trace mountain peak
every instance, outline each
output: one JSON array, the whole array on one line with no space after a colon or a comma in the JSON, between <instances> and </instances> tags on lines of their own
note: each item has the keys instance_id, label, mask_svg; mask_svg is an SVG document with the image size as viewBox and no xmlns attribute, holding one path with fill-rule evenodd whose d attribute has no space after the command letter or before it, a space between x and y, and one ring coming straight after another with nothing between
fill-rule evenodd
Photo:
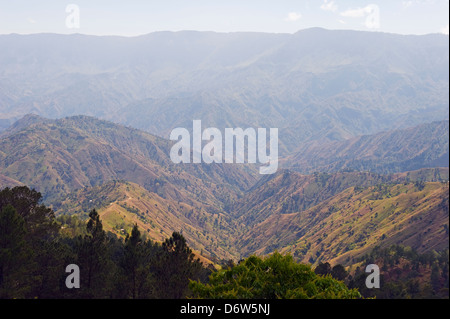
<instances>
[{"instance_id":1,"label":"mountain peak","mask_svg":"<svg viewBox=\"0 0 450 319\"><path fill-rule=\"evenodd\" d=\"M31 126L35 124L46 123L51 122L52 120L44 118L38 115L30 113L28 113L21 118L15 122L5 131L0 134L0 137L5 137L19 131L23 129Z\"/></svg>"}]
</instances>

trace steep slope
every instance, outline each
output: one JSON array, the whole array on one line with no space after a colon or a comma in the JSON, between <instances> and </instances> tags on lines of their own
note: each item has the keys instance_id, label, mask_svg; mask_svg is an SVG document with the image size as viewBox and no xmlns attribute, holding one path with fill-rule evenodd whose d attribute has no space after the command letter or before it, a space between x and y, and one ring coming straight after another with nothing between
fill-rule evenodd
<instances>
[{"instance_id":1,"label":"steep slope","mask_svg":"<svg viewBox=\"0 0 450 319\"><path fill-rule=\"evenodd\" d=\"M232 215L240 220L245 224L250 226L258 223L264 220L273 214L286 214L305 210L315 205L352 186L367 186L377 184L388 180L390 177L371 173L351 172L331 174L322 174L304 175L288 170L281 170L276 174L272 175L260 180L240 199L235 203L230 210Z\"/></svg>"},{"instance_id":2,"label":"steep slope","mask_svg":"<svg viewBox=\"0 0 450 319\"><path fill-rule=\"evenodd\" d=\"M11 188L17 186L22 186L23 184L18 181L8 177L1 174L0 175L0 189L7 187Z\"/></svg>"},{"instance_id":3,"label":"steep slope","mask_svg":"<svg viewBox=\"0 0 450 319\"><path fill-rule=\"evenodd\" d=\"M120 237L130 233L135 223L147 237L160 242L171 236L174 231L181 232L188 241L190 246L205 256L216 258L237 258L238 254L232 245L235 237L242 232L240 225L236 223L225 214L221 213L210 213L203 207L194 206L178 200L166 199L134 183L122 181L111 181L99 186L91 187L86 187L76 192L69 194L66 199L54 206L57 215L63 214L70 215L77 214L82 216L87 214L90 210L95 209L99 212L105 230L113 233Z\"/></svg>"},{"instance_id":4,"label":"steep slope","mask_svg":"<svg viewBox=\"0 0 450 319\"><path fill-rule=\"evenodd\" d=\"M281 170L276 174L262 178L229 208L231 214L247 226L252 226L263 221L272 215L295 213L303 211L326 200L350 187L362 188L383 183L397 183L421 181L449 181L449 168L434 168L387 175L383 175L374 173L353 171L333 173L315 173L311 175L303 175L299 173L287 170Z\"/></svg>"},{"instance_id":5,"label":"steep slope","mask_svg":"<svg viewBox=\"0 0 450 319\"><path fill-rule=\"evenodd\" d=\"M57 214L87 214L93 207L99 210L106 229L121 235L125 232L129 232L135 223L152 239L159 240L170 237L173 231L182 231L193 248L215 258L238 258L232 243L243 228L224 213L224 208L232 202L255 181L256 177L252 170L242 165L173 164L169 157L171 142L138 130L84 116L79 116L55 120L50 120L31 115L22 119L0 137L0 187L11 187L24 184L41 192L44 197L44 203L53 207Z\"/></svg>"},{"instance_id":6,"label":"steep slope","mask_svg":"<svg viewBox=\"0 0 450 319\"><path fill-rule=\"evenodd\" d=\"M3 133L0 139L0 185L11 186L21 182L43 193L46 204L51 204L58 214L85 214L92 208L99 209L107 229L120 235L136 223L153 239L160 240L173 232L182 230L194 248L216 258L236 258L253 253L267 253L276 248L295 251L297 257L307 261L332 260L357 257L371 249L379 236L387 236L386 243L402 243L414 245L418 249L428 250L441 247L445 237L439 229L445 230L445 212L446 198L444 192L446 184L425 182L448 181L448 168L432 168L386 175L367 172L344 171L332 174L322 173L303 175L297 172L282 170L259 179L246 165L174 165L168 157L171 142L138 130L85 116L79 116L55 120L42 119L36 116L28 116ZM402 225L402 232L392 229L388 221ZM418 229L426 226L432 230L418 237ZM368 220L384 216L374 227ZM325 239L336 232L329 243ZM438 151L432 147L429 154ZM411 137L426 136L422 133ZM366 214L371 208L374 213ZM352 229L358 230L349 235Z\"/></svg>"},{"instance_id":7,"label":"steep slope","mask_svg":"<svg viewBox=\"0 0 450 319\"><path fill-rule=\"evenodd\" d=\"M285 252L289 251L301 261L312 263L327 261L334 263L350 264L363 255L377 246L387 247L393 244L401 244L412 247L420 252L448 248L449 201L448 182L415 182L417 183L385 184L368 187L364 189L351 187L305 211L291 214L274 214L248 231L238 244L244 254L253 253L267 253L275 249Z\"/></svg>"},{"instance_id":8,"label":"steep slope","mask_svg":"<svg viewBox=\"0 0 450 319\"><path fill-rule=\"evenodd\" d=\"M234 198L241 191L253 182L254 178L249 171L239 165L174 165L169 158L170 143L168 141L134 129L84 116L78 116L59 120L41 121L18 130L14 129L0 140L0 173L35 188L43 194L48 202L82 187L99 185L110 180L124 180L134 182L165 198L180 200L193 205L205 205L219 210L223 203Z\"/></svg>"},{"instance_id":9,"label":"steep slope","mask_svg":"<svg viewBox=\"0 0 450 319\"><path fill-rule=\"evenodd\" d=\"M316 144L302 145L297 152L285 160L284 166L307 174L315 171L328 172L350 169L364 171L368 170L379 173L387 173L409 171L427 167L449 167L449 121L443 121L424 124L402 130L397 130L352 138L344 141L339 141L323 144Z\"/></svg>"}]
</instances>

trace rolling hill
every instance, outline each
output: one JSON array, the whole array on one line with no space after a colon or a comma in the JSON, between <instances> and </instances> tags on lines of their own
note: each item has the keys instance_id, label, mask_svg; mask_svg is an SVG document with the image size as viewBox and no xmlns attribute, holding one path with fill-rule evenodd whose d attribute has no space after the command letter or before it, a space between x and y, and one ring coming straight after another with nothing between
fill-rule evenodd
<instances>
[{"instance_id":1,"label":"rolling hill","mask_svg":"<svg viewBox=\"0 0 450 319\"><path fill-rule=\"evenodd\" d=\"M375 173L352 171L332 173L316 173L309 175L303 175L295 171L281 170L276 174L262 178L239 199L234 204L230 209L232 215L248 226L252 226L261 222L273 214L287 214L303 211L318 204L351 187L363 188L384 183L397 183L421 181L449 181L449 168L433 168L394 174L384 175Z\"/></svg>"},{"instance_id":2,"label":"rolling hill","mask_svg":"<svg viewBox=\"0 0 450 319\"><path fill-rule=\"evenodd\" d=\"M0 189L7 187L11 187L10 188L17 186L22 186L23 184L18 181L15 180L6 176L0 174Z\"/></svg>"},{"instance_id":3,"label":"rolling hill","mask_svg":"<svg viewBox=\"0 0 450 319\"><path fill-rule=\"evenodd\" d=\"M0 36L0 188L26 185L43 193L43 204L52 208L63 223L61 230L70 236L83 229L84 217L95 208L107 233L124 239L136 224L144 238L160 242L179 231L190 246L206 263L229 264L252 255L266 255L276 251L292 254L297 261L314 265L324 262L349 266L355 275L364 262L372 260L389 269L383 275L411 286L411 278L419 280L424 292L429 281L445 296L448 292L449 202L449 37L441 34L408 35L313 28L291 34L198 32L194 31L160 32L134 37L42 34ZM167 139L173 128L183 127L191 131L193 120L202 120L202 128L279 128L279 170L274 175L259 175L257 167L249 164L174 164L169 156L173 142Z\"/></svg>"}]
</instances>

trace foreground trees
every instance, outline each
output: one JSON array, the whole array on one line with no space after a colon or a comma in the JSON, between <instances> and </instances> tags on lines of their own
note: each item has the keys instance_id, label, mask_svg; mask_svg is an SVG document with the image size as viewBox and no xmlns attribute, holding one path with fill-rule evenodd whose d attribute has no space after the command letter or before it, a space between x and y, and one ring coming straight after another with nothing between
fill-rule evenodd
<instances>
[{"instance_id":1,"label":"foreground trees","mask_svg":"<svg viewBox=\"0 0 450 319\"><path fill-rule=\"evenodd\" d=\"M235 265L231 262L229 268L214 272L204 266L195 256L181 233L175 232L161 244L144 239L136 225L124 240L105 232L98 212L94 209L89 214L89 219L85 222L67 216L60 219L61 223L55 218L52 210L41 204L41 194L26 187L0 190L0 298L87 298L92 299L111 298L132 299L153 298L176 299L189 297L210 298L359 298L357 290L350 290L343 283L328 276L319 276L312 271L309 266L296 263L291 256L283 256L277 253L265 259L253 256ZM69 289L64 282L69 274L64 271L69 264L77 264L80 272L80 288Z\"/></svg>"},{"instance_id":2,"label":"foreground trees","mask_svg":"<svg viewBox=\"0 0 450 319\"><path fill-rule=\"evenodd\" d=\"M63 257L55 241L58 234L58 227L52 210L41 204L41 194L24 186L11 189L7 188L0 191L0 298L12 298L43 297L48 293L47 284L55 281L55 272L52 273L53 266L62 267Z\"/></svg>"},{"instance_id":3,"label":"foreground trees","mask_svg":"<svg viewBox=\"0 0 450 319\"><path fill-rule=\"evenodd\" d=\"M347 299L360 298L359 292L355 289L348 289L343 282L335 280L330 276L321 276L314 273L308 265L300 264L296 263L290 255L284 256L276 252L267 258L261 258L252 256L242 261L236 266L213 273L210 277L209 284L204 284L197 281L191 281L190 286L196 297L212 299L323 299Z\"/></svg>"},{"instance_id":4,"label":"foreground trees","mask_svg":"<svg viewBox=\"0 0 450 319\"><path fill-rule=\"evenodd\" d=\"M12 189L6 188L0 192L0 298L130 298L183 298L189 295L188 283L190 279L198 280L208 277L210 271L204 267L194 255L181 234L174 232L172 237L161 244L143 239L137 225L124 241L104 231L100 217L96 210L90 211L88 222L82 222L66 217L61 219L64 223L64 228L56 219L52 210L40 204L41 194L26 187L16 187ZM66 287L65 280L68 275L65 271L68 264L76 264L80 270L80 289L70 289Z\"/></svg>"},{"instance_id":5,"label":"foreground trees","mask_svg":"<svg viewBox=\"0 0 450 319\"><path fill-rule=\"evenodd\" d=\"M76 241L75 245L75 249L77 257L75 262L79 267L84 276L81 276L81 284L83 288L81 296L88 298L98 298L108 295L109 277L113 269L110 258L111 254L111 246L104 230L98 214L94 208L89 214L89 220L86 226L88 234L84 236L79 236Z\"/></svg>"},{"instance_id":6,"label":"foreground trees","mask_svg":"<svg viewBox=\"0 0 450 319\"><path fill-rule=\"evenodd\" d=\"M25 296L28 288L25 284L27 280L28 262L31 252L30 248L25 240L25 223L22 217L18 214L13 206L9 205L3 208L0 213L0 298L19 298Z\"/></svg>"}]
</instances>

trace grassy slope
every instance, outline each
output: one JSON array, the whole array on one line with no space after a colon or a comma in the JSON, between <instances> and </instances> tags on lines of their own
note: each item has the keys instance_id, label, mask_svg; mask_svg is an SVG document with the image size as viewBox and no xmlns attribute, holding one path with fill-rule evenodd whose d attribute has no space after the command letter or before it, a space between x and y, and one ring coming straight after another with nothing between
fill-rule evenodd
<instances>
[{"instance_id":1,"label":"grassy slope","mask_svg":"<svg viewBox=\"0 0 450 319\"><path fill-rule=\"evenodd\" d=\"M1 174L0 175L0 189L2 189L6 187L12 187L24 185L22 183L14 179L8 177Z\"/></svg>"},{"instance_id":2,"label":"grassy slope","mask_svg":"<svg viewBox=\"0 0 450 319\"><path fill-rule=\"evenodd\" d=\"M449 176L449 172L448 168L433 168L431 169L423 169L409 172L384 175L368 172L339 172L331 174L323 173L317 173L309 175L303 175L296 172L285 170L281 170L276 174L267 177L262 179L247 192L242 198L235 202L231 209L232 215L237 218L250 227L265 220L273 214L283 214L300 212L320 203L341 192L350 187L366 187L384 183L394 182L398 183L421 180L426 181L447 181Z\"/></svg>"},{"instance_id":3,"label":"grassy slope","mask_svg":"<svg viewBox=\"0 0 450 319\"><path fill-rule=\"evenodd\" d=\"M352 187L303 212L288 214L276 214L257 225L239 242L242 249L248 252L266 253L273 249L278 249L284 252L292 252L296 257L305 262L330 261L334 263L350 263L353 257L359 257L377 245L388 246L392 244L402 244L414 247L419 251L423 251L448 247L448 183L430 182L422 190L413 183L395 184L369 187L360 191Z\"/></svg>"},{"instance_id":4,"label":"grassy slope","mask_svg":"<svg viewBox=\"0 0 450 319\"><path fill-rule=\"evenodd\" d=\"M69 195L55 213L60 214L84 214L94 208L98 210L104 225L105 230L113 232L119 236L124 237L131 232L133 225L137 224L143 233L153 240L160 242L171 236L174 231L182 232L192 248L207 256L217 256L225 258L231 258L236 257L237 253L231 245L232 240L239 230L239 226L222 213L209 214L202 206L193 206L186 203L170 199L165 199L155 193L149 191L134 183L122 181L112 181L101 186L86 188Z\"/></svg>"},{"instance_id":5,"label":"grassy slope","mask_svg":"<svg viewBox=\"0 0 450 319\"><path fill-rule=\"evenodd\" d=\"M170 142L141 131L84 116L78 116L54 121L33 117L32 123L18 124L10 131L5 133L0 140L0 186L15 186L14 181L19 181L41 192L47 205L51 205L58 214L86 213L93 208L100 209L111 229L123 224L126 231L135 221L156 240L169 237L173 231L183 230L193 248L226 258L237 257L236 253L230 245L230 239L239 228L229 217L224 215L224 207L235 199L256 177L242 165L174 165L169 158ZM130 186L124 188L123 183L113 184L119 180L129 182ZM147 225L144 217L137 218L138 214L149 214ZM82 196L92 199L91 206ZM156 203L160 209L152 209ZM130 198L124 202L123 196ZM107 210L104 204L110 205Z\"/></svg>"}]
</instances>

